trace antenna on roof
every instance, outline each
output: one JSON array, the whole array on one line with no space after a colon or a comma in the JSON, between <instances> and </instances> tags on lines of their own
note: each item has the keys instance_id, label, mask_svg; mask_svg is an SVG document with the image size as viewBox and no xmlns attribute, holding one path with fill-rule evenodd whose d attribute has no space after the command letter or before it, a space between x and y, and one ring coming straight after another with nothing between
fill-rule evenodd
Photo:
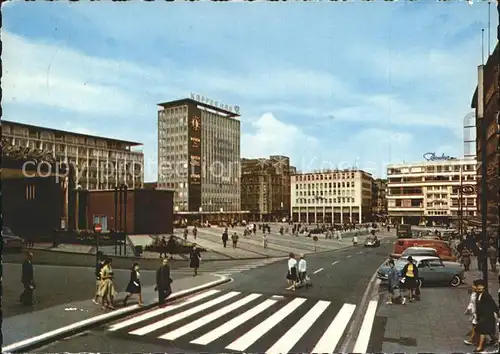
<instances>
[{"instance_id":1,"label":"antenna on roof","mask_svg":"<svg viewBox=\"0 0 500 354\"><path fill-rule=\"evenodd\" d=\"M485 62L484 59L484 29L485 28L481 29L481 38L482 42L481 47L482 60L482 64L483 66Z\"/></svg>"},{"instance_id":2,"label":"antenna on roof","mask_svg":"<svg viewBox=\"0 0 500 354\"><path fill-rule=\"evenodd\" d=\"M491 1L488 1L488 36L487 41L488 57L490 56L491 52L490 42L491 36Z\"/></svg>"}]
</instances>

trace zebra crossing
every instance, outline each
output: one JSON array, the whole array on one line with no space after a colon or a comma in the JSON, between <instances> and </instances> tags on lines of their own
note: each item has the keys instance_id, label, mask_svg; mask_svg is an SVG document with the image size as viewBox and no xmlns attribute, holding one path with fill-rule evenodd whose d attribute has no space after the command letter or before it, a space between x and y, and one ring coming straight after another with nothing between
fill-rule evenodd
<instances>
[{"instance_id":1,"label":"zebra crossing","mask_svg":"<svg viewBox=\"0 0 500 354\"><path fill-rule=\"evenodd\" d=\"M262 352L273 354L294 352L311 353L332 353L339 350L340 342L350 323L357 306L352 304L290 296L282 296L213 289L124 320L113 324L106 329L110 334L132 340L154 341L161 345L173 345L184 350L216 352Z\"/></svg>"},{"instance_id":2,"label":"zebra crossing","mask_svg":"<svg viewBox=\"0 0 500 354\"><path fill-rule=\"evenodd\" d=\"M227 276L229 276L268 265L276 262L284 260L284 258L267 258L247 262L239 261L235 264L230 261L218 262L206 262L201 264L199 271L205 273L209 273ZM182 274L192 274L193 270L187 266L185 267L171 270L173 273ZM234 265L229 265L225 262L230 262Z\"/></svg>"}]
</instances>

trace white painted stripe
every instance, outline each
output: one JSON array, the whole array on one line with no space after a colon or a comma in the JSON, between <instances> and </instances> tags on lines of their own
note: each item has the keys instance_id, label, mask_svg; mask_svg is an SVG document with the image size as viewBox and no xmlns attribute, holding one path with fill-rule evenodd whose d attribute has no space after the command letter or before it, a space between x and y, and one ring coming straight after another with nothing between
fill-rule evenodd
<instances>
[{"instance_id":1,"label":"white painted stripe","mask_svg":"<svg viewBox=\"0 0 500 354\"><path fill-rule=\"evenodd\" d=\"M158 338L168 340L174 340L191 332L209 323L214 321L219 318L245 305L254 300L263 294L250 294L244 298L232 304L220 309L184 326L163 335Z\"/></svg>"},{"instance_id":2,"label":"white painted stripe","mask_svg":"<svg viewBox=\"0 0 500 354\"><path fill-rule=\"evenodd\" d=\"M185 301L176 304L168 305L166 307L147 312L139 316L136 316L122 322L120 322L114 325L110 326L109 331L115 331L129 326L159 315L169 312L210 296L219 292L221 290L210 290L189 298Z\"/></svg>"},{"instance_id":3,"label":"white painted stripe","mask_svg":"<svg viewBox=\"0 0 500 354\"><path fill-rule=\"evenodd\" d=\"M276 300L267 299L255 307L240 315L236 317L215 329L192 341L190 343L201 345L206 345L228 333L265 310L277 302Z\"/></svg>"},{"instance_id":4,"label":"white painted stripe","mask_svg":"<svg viewBox=\"0 0 500 354\"><path fill-rule=\"evenodd\" d=\"M295 299L282 308L264 321L226 347L228 349L238 351L244 351L275 326L279 323L296 309L304 303L307 300L303 298L295 298Z\"/></svg>"},{"instance_id":5,"label":"white painted stripe","mask_svg":"<svg viewBox=\"0 0 500 354\"><path fill-rule=\"evenodd\" d=\"M354 349L353 353L364 353L367 351L369 340L371 336L372 328L376 313L378 301L370 301L366 311L362 325L359 333L357 339Z\"/></svg>"},{"instance_id":6,"label":"white painted stripe","mask_svg":"<svg viewBox=\"0 0 500 354\"><path fill-rule=\"evenodd\" d=\"M133 331L128 333L141 336L157 330L161 328L186 318L192 315L214 306L227 300L239 294L239 292L231 292L216 298L206 303L197 306L191 309L172 316Z\"/></svg>"},{"instance_id":7,"label":"white painted stripe","mask_svg":"<svg viewBox=\"0 0 500 354\"><path fill-rule=\"evenodd\" d=\"M334 353L337 345L341 338L354 312L356 305L350 304L344 304L340 311L331 323L325 332L312 351L314 353Z\"/></svg>"},{"instance_id":8,"label":"white painted stripe","mask_svg":"<svg viewBox=\"0 0 500 354\"><path fill-rule=\"evenodd\" d=\"M106 320L110 320L124 314L134 311L140 307L136 304L107 313L76 322L70 325L62 327L52 331L46 332L40 335L30 338L2 347L2 352L14 352L22 350L26 346L50 339L65 333L69 332ZM220 284L224 277L220 279L188 289L182 290L172 294L169 298L181 297L185 294L212 287Z\"/></svg>"},{"instance_id":9,"label":"white painted stripe","mask_svg":"<svg viewBox=\"0 0 500 354\"><path fill-rule=\"evenodd\" d=\"M320 300L291 328L269 349L265 353L271 354L275 354L286 353L290 352L293 347L301 338L315 322L319 317L326 309L331 302Z\"/></svg>"},{"instance_id":10,"label":"white painted stripe","mask_svg":"<svg viewBox=\"0 0 500 354\"><path fill-rule=\"evenodd\" d=\"M324 270L324 268L321 268L319 269L312 273L315 274L316 274Z\"/></svg>"},{"instance_id":11,"label":"white painted stripe","mask_svg":"<svg viewBox=\"0 0 500 354\"><path fill-rule=\"evenodd\" d=\"M339 261L338 260L334 262L331 264L334 265L338 263Z\"/></svg>"},{"instance_id":12,"label":"white painted stripe","mask_svg":"<svg viewBox=\"0 0 500 354\"><path fill-rule=\"evenodd\" d=\"M347 258L351 258L353 256L349 255L348 254Z\"/></svg>"}]
</instances>

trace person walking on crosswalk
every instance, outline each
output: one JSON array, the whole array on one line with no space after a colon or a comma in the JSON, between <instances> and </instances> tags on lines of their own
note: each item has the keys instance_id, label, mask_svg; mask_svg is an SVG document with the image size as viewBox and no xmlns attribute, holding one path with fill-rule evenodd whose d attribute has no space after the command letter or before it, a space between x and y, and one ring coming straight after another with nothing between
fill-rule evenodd
<instances>
[{"instance_id":1,"label":"person walking on crosswalk","mask_svg":"<svg viewBox=\"0 0 500 354\"><path fill-rule=\"evenodd\" d=\"M190 269L191 267L194 271L194 272L193 276L197 276L198 269L200 265L201 257L200 253L196 246L193 246L190 253Z\"/></svg>"},{"instance_id":2,"label":"person walking on crosswalk","mask_svg":"<svg viewBox=\"0 0 500 354\"><path fill-rule=\"evenodd\" d=\"M298 277L300 286L301 286L305 285L307 289L309 287L309 283L307 281L307 263L304 257L305 257L303 253L301 254L300 255L300 259L298 263Z\"/></svg>"},{"instance_id":3,"label":"person walking on crosswalk","mask_svg":"<svg viewBox=\"0 0 500 354\"><path fill-rule=\"evenodd\" d=\"M297 281L297 262L293 253L290 253L289 256L288 265L288 269L287 278L288 286L285 290L295 290Z\"/></svg>"},{"instance_id":4,"label":"person walking on crosswalk","mask_svg":"<svg viewBox=\"0 0 500 354\"><path fill-rule=\"evenodd\" d=\"M172 280L170 276L170 269L167 258L162 259L162 265L158 269L156 275L156 282L155 291L158 291L159 302L159 306L162 307L164 306L167 298L171 295L172 291L171 286Z\"/></svg>"},{"instance_id":5,"label":"person walking on crosswalk","mask_svg":"<svg viewBox=\"0 0 500 354\"><path fill-rule=\"evenodd\" d=\"M139 263L134 263L131 271L130 278L129 282L127 286L126 291L128 293L123 301L125 307L127 304L127 302L129 298L135 294L137 294L139 299L139 303L138 301L139 307L143 305L142 297L142 293L140 279L139 267Z\"/></svg>"},{"instance_id":6,"label":"person walking on crosswalk","mask_svg":"<svg viewBox=\"0 0 500 354\"><path fill-rule=\"evenodd\" d=\"M104 262L101 272L101 285L100 289L99 294L101 298L102 309L115 309L114 304L114 299L116 295L116 291L113 279L112 258L107 258Z\"/></svg>"},{"instance_id":7,"label":"person walking on crosswalk","mask_svg":"<svg viewBox=\"0 0 500 354\"><path fill-rule=\"evenodd\" d=\"M98 298L99 300L99 292L101 285L101 271L104 265L104 256L100 251L97 257L97 261L95 269L96 283L95 293L94 298L93 300L94 304L99 305Z\"/></svg>"}]
</instances>

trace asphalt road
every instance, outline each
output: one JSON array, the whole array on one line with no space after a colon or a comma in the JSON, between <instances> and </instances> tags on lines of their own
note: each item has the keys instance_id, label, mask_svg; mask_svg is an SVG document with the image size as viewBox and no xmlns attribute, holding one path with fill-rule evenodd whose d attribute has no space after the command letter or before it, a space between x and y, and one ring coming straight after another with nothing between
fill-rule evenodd
<instances>
[{"instance_id":1,"label":"asphalt road","mask_svg":"<svg viewBox=\"0 0 500 354\"><path fill-rule=\"evenodd\" d=\"M343 330L348 328L350 321L355 315L366 288L376 269L386 258L390 251L390 243L383 243L380 248L370 249L359 247L319 254L307 257L309 271L313 285L310 289L285 290L286 285L285 276L287 269L286 260L242 272L235 277L233 282L199 296L197 300L191 297L172 304L159 313L153 310L94 329L40 349L45 352L179 352L188 353L211 352L221 353L228 352L331 352L338 351L344 339ZM283 313L288 309L288 315Z\"/></svg>"},{"instance_id":2,"label":"asphalt road","mask_svg":"<svg viewBox=\"0 0 500 354\"><path fill-rule=\"evenodd\" d=\"M19 303L19 297L24 288L21 282L21 264L15 263L3 263L3 295L2 304L4 317L25 313L51 307L56 305L80 301L92 298L95 287L94 267L39 265L35 256L34 263L35 282L37 286L36 291L36 303L33 308L25 307ZM246 261L233 261L211 262L202 263L202 272L212 273L216 272L234 274L244 271L249 268L263 264L265 260L254 261L248 260ZM124 291L128 283L130 274L130 269L118 269L114 267L115 280L118 291ZM187 261L182 264L177 263L178 269L172 269L172 279L180 278L191 275L193 271L188 268ZM141 282L143 286L155 285L155 271L141 269ZM155 261L158 267L160 265L159 261Z\"/></svg>"}]
</instances>

